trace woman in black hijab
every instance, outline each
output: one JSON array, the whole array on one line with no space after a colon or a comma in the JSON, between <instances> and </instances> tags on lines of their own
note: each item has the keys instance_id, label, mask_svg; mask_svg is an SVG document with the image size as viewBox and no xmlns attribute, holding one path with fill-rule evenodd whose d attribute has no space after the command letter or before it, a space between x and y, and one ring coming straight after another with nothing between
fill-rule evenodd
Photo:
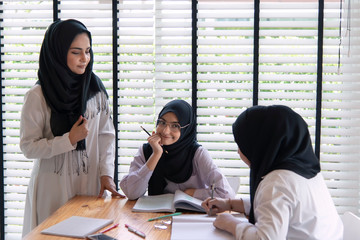
<instances>
[{"instance_id":1,"label":"woman in black hijab","mask_svg":"<svg viewBox=\"0 0 360 240\"><path fill-rule=\"evenodd\" d=\"M249 214L249 223L244 223L229 214L220 214L215 221L214 225L235 235L237 239L342 239L342 223L338 215L320 170L320 163L313 150L310 136L306 122L296 113L288 107L279 105L271 106L255 106L248 109L241 114L233 124L233 133L241 159L250 167L250 202L245 199L223 199L207 200L203 202L203 206L208 210L213 207L213 213L229 210Z\"/></svg>"},{"instance_id":2,"label":"woman in black hijab","mask_svg":"<svg viewBox=\"0 0 360 240\"><path fill-rule=\"evenodd\" d=\"M68 51L72 42L77 34L86 33L90 41L90 46L92 45L90 33L82 23L76 20L72 20L54 22L48 29L45 35L40 54L38 76L39 80L37 83L41 85L45 99L51 110L50 126L54 136L60 136L69 131L80 116L84 116L87 101L97 93L101 91L107 95L105 88L98 76L94 74L92 70L93 62L93 53L90 47L88 51L89 57L89 61L83 74L74 73L69 67L67 63ZM77 143L77 150L82 150L86 148L84 138Z\"/></svg>"},{"instance_id":3,"label":"woman in black hijab","mask_svg":"<svg viewBox=\"0 0 360 240\"><path fill-rule=\"evenodd\" d=\"M71 19L64 21L59 20L51 24L45 34L40 53L38 76L39 80L25 95L21 116L20 137L20 148L26 157L35 159L26 200L23 230L24 235L44 220L67 201L76 195L96 195L101 197L106 189L116 196L123 196L117 192L112 177L114 173L114 153L115 133L110 111L108 96L102 82L92 71L93 61L91 34L83 24L76 20Z\"/></svg>"},{"instance_id":4,"label":"woman in black hijab","mask_svg":"<svg viewBox=\"0 0 360 240\"><path fill-rule=\"evenodd\" d=\"M186 101L180 100L173 100L165 105L159 114L156 127L156 133L154 133L148 138L148 142L142 146L131 164L129 174L122 179L120 186L129 199L135 199L143 195L148 188L148 195L157 195L167 193L174 193L178 188L190 195L203 200L211 194L209 188L214 180L216 187L216 195L222 197L230 197L235 195L227 181L213 162L207 150L198 144L196 140L196 132L195 115L192 108Z\"/></svg>"}]
</instances>

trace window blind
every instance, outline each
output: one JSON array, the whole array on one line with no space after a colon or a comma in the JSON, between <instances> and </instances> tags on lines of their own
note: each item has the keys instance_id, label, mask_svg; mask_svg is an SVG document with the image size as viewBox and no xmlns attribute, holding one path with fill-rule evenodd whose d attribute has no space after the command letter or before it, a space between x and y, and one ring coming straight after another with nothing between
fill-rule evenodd
<instances>
[{"instance_id":1,"label":"window blind","mask_svg":"<svg viewBox=\"0 0 360 240\"><path fill-rule=\"evenodd\" d=\"M154 121L154 108L153 91L154 85L153 81L154 77L154 26L155 22L154 15L154 1L141 1L141 3L136 1L123 1L118 6L118 44L119 52L118 57L119 67L118 110L119 114L118 118L119 140L119 174L121 179L124 174L128 172L128 167L137 149L142 141L147 138L146 133L140 131L140 124L150 132L154 126L150 124Z\"/></svg>"},{"instance_id":2,"label":"window blind","mask_svg":"<svg viewBox=\"0 0 360 240\"><path fill-rule=\"evenodd\" d=\"M34 85L37 80L37 74L39 53L44 34L47 28L53 21L53 1L5 1L0 5L1 15L1 34L2 38L1 62L3 94L2 98L3 108L2 118L3 122L3 145L4 176L5 220L5 239L9 240L16 239L21 239L22 225L27 187L33 164L33 160L27 159L23 156L19 147L19 137L20 113L24 95L28 89ZM112 8L111 1L75 1L65 0L58 3L58 19L75 18L83 22L92 34L94 55L94 70L103 81L105 86L108 90L108 94L112 97Z\"/></svg>"},{"instance_id":3,"label":"window blind","mask_svg":"<svg viewBox=\"0 0 360 240\"><path fill-rule=\"evenodd\" d=\"M318 24L318 2L296 3L261 3L260 24L260 51L259 104L265 105L272 104L284 104L293 108L305 118L309 126L310 131L314 137L315 130L317 79ZM358 187L359 183L358 160L357 140L359 135L353 133L358 126L349 127L348 122L357 119L358 114L356 110L349 112L349 108L352 108L348 101L348 96L353 94L356 88L348 88L350 83L337 73L338 48L339 40L340 2L325 2L324 11L322 83L321 122L321 136L320 155L322 171L331 194L339 212L350 211L357 212L359 197ZM346 189L347 194L342 193Z\"/></svg>"},{"instance_id":4,"label":"window blind","mask_svg":"<svg viewBox=\"0 0 360 240\"><path fill-rule=\"evenodd\" d=\"M345 116L339 109L341 102L350 96L338 88L341 76L337 74L337 58L338 54L340 11L339 2L325 0L324 9L320 9L317 1L298 2L294 1L262 1L260 5L259 36L259 64L258 103L262 105L279 104L290 106L306 119L315 145L316 123L317 114L321 117L320 155L323 172L339 212L358 209L358 186L352 195L348 190L349 196L345 196L340 186L352 186L351 177L342 171L353 167L358 163L346 164L341 161L358 154L352 146L356 143L357 136L349 138L347 131L354 132ZM231 131L231 125L239 114L247 107L251 106L255 95L253 87L254 75L253 68L254 50L254 1L206 1L198 1L197 8L197 65L197 105L198 141L209 150L216 163L227 176L240 176L242 184L239 193L248 193L248 169L238 158ZM165 40L164 35L171 31L164 22L167 14L174 18L182 13L182 9L190 9L191 1L147 1L147 7L151 12L149 4L153 2L154 22L147 25L153 31L153 71L152 88L146 89L154 105L141 111L149 110L148 129L154 129L153 122L159 109L170 99L190 97L190 93L177 94L178 87L185 88L178 83L173 86L174 80L178 80L179 75L189 70L185 61L180 58L188 46L184 39L190 36L185 25L181 26L182 31L178 30L176 39L172 39L170 46L161 45ZM120 156L120 175L126 174L134 152L143 141L141 129L136 130L137 126L130 126L128 134L139 141L131 141L131 145ZM171 52L177 54L178 64L175 68L168 61L165 67L163 60L170 58L165 54ZM323 11L323 29L319 29L319 11ZM323 46L319 45L319 31L323 36ZM167 85L172 89L167 93L162 91ZM120 136L120 149L126 145ZM323 72L319 79L318 73L319 64ZM323 98L321 102L317 102L317 98L320 93ZM120 122L119 128L127 131L126 127ZM319 47L325 55L318 57ZM352 91L350 85L346 84L342 87ZM124 22L123 16L119 11L120 22ZM177 45L184 50L175 52ZM142 119L142 117L133 114L133 118ZM135 1L127 1L129 7ZM322 89L318 90L320 78ZM140 136L132 132L134 130L139 132ZM184 81L189 87L192 83ZM138 11L144 11L144 5ZM120 95L120 99L128 98ZM123 110L119 114L127 114ZM135 26L130 26L135 32ZM141 120L134 123L141 124ZM126 136L126 143L130 144ZM190 13L188 19L190 25ZM317 109L319 103L321 108Z\"/></svg>"},{"instance_id":5,"label":"window blind","mask_svg":"<svg viewBox=\"0 0 360 240\"><path fill-rule=\"evenodd\" d=\"M3 134L3 144L2 148L4 169L4 204L5 216L4 220L5 232L5 239L21 239L22 223L25 196L33 162L23 156L19 147L19 141L20 113L24 95L29 88L35 84L37 77L38 59L41 42L46 28L52 21L52 1L28 1L26 5L21 1L3 1L1 7L1 33L2 39L1 56L2 60L1 64L2 76L2 102L3 110L2 114Z\"/></svg>"},{"instance_id":6,"label":"window blind","mask_svg":"<svg viewBox=\"0 0 360 240\"><path fill-rule=\"evenodd\" d=\"M119 141L119 179L129 172L129 165L138 149L146 140L148 136L139 126L143 126L149 132L155 130L154 124L161 109L166 103L175 98L181 98L191 103L191 1L124 1L118 6L119 44Z\"/></svg>"},{"instance_id":7,"label":"window blind","mask_svg":"<svg viewBox=\"0 0 360 240\"><path fill-rule=\"evenodd\" d=\"M341 6L343 10L342 19L340 27L341 40L339 45L340 51L340 61L338 67L339 74L331 74L337 70L334 64L327 66L324 70L324 115L322 139L323 139L322 147L324 150L322 154L324 159L323 164L326 168L326 175L329 180L327 183L336 204L341 213L348 210L359 215L360 177L359 122L360 114L358 106L360 98L359 71L360 56L359 48L360 44L358 36L360 27L359 20L360 3L359 0L352 0L350 1L344 1ZM331 58L333 63L337 61L337 58Z\"/></svg>"},{"instance_id":8,"label":"window blind","mask_svg":"<svg viewBox=\"0 0 360 240\"><path fill-rule=\"evenodd\" d=\"M241 177L240 193L248 193L248 181L249 169L239 158L236 145L232 133L232 124L240 113L247 107L252 106L253 92L253 55L254 25L254 2L239 2L229 1L219 2L199 1L198 8L198 98L198 139L201 144L208 149L216 164L221 168L223 173L228 176L237 176Z\"/></svg>"}]
</instances>

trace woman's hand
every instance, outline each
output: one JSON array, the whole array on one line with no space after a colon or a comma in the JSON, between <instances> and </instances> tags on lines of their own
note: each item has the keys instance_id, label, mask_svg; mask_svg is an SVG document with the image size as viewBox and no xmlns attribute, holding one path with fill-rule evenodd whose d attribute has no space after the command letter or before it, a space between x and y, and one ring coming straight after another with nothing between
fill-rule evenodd
<instances>
[{"instance_id":1,"label":"woman's hand","mask_svg":"<svg viewBox=\"0 0 360 240\"><path fill-rule=\"evenodd\" d=\"M190 188L192 189L187 189L183 192L191 196L193 196L195 192L196 189Z\"/></svg>"},{"instance_id":2,"label":"woman's hand","mask_svg":"<svg viewBox=\"0 0 360 240\"><path fill-rule=\"evenodd\" d=\"M79 118L74 124L71 129L69 133L69 139L72 145L73 145L82 140L86 138L89 132L88 127L88 123L87 119L82 116L79 117Z\"/></svg>"},{"instance_id":3,"label":"woman's hand","mask_svg":"<svg viewBox=\"0 0 360 240\"><path fill-rule=\"evenodd\" d=\"M228 213L223 213L218 215L213 223L214 226L219 229L224 230L230 233L234 236L236 235L236 227L238 223L241 223L241 221L236 218L232 215Z\"/></svg>"},{"instance_id":4,"label":"woman's hand","mask_svg":"<svg viewBox=\"0 0 360 240\"><path fill-rule=\"evenodd\" d=\"M161 143L161 138L159 134L157 134L153 131L151 136L147 139L149 143L152 148L153 152L146 163L147 167L152 171L154 170L163 153L163 149Z\"/></svg>"},{"instance_id":5,"label":"woman's hand","mask_svg":"<svg viewBox=\"0 0 360 240\"><path fill-rule=\"evenodd\" d=\"M153 131L151 136L149 136L147 140L152 148L154 154L160 155L161 156L163 152L163 150L161 142L161 138L159 134L157 134Z\"/></svg>"},{"instance_id":6,"label":"woman's hand","mask_svg":"<svg viewBox=\"0 0 360 240\"><path fill-rule=\"evenodd\" d=\"M107 190L111 192L113 197L114 196L124 198L125 196L121 194L116 191L116 187L114 182L112 178L109 176L101 176L100 179L101 183L101 187L100 192L98 196L98 197L102 197L102 194L103 196L105 190Z\"/></svg>"},{"instance_id":7,"label":"woman's hand","mask_svg":"<svg viewBox=\"0 0 360 240\"><path fill-rule=\"evenodd\" d=\"M230 209L231 208L229 199L215 198L211 199L210 197L205 200L201 204L205 211L210 215L215 215L215 214L223 212ZM210 210L211 208L211 212Z\"/></svg>"}]
</instances>

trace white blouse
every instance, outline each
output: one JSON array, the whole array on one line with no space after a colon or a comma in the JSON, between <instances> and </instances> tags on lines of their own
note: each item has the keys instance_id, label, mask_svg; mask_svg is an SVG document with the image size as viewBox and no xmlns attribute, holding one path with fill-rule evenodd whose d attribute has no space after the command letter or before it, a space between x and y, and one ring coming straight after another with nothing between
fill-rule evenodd
<instances>
[{"instance_id":1,"label":"white blouse","mask_svg":"<svg viewBox=\"0 0 360 240\"><path fill-rule=\"evenodd\" d=\"M200 146L195 153L193 160L193 172L191 177L186 182L178 184L167 180L167 185L165 188L164 193L174 193L178 189L183 191L187 189L194 188L196 189L194 193L193 197L203 200L211 196L210 186L214 181L216 189L215 188L214 197L229 198L235 197L235 193L229 184L227 180L218 167L214 163L210 155L206 149ZM120 182L120 186L125 195L130 199L136 199L144 195L148 186L148 182L151 177L153 172L147 167L142 147L141 145L130 166L129 174L124 177Z\"/></svg>"},{"instance_id":2,"label":"white blouse","mask_svg":"<svg viewBox=\"0 0 360 240\"><path fill-rule=\"evenodd\" d=\"M239 223L236 228L236 240L242 239L255 240L259 239L284 240L322 240L326 239L339 240L343 239L343 224L337 212L321 173L311 179L307 179L289 170L275 170L265 176L259 185L255 194L254 205L255 225L248 223ZM249 210L248 201L244 201L245 209Z\"/></svg>"},{"instance_id":3,"label":"white blouse","mask_svg":"<svg viewBox=\"0 0 360 240\"><path fill-rule=\"evenodd\" d=\"M34 165L32 171L27 193L26 200L23 230L23 235L25 235L71 198L78 194L85 195L98 195L100 191L100 177L105 175L113 177L114 171L115 133L108 100L103 92L99 93L87 101L87 109L84 115L88 120L88 125L89 133L85 140L86 142L86 152L75 150L76 146L71 145L67 132L62 136L54 137L51 130L50 123L51 111L46 102L41 89L41 85L35 85L26 93L21 115L20 138L20 147L26 158L34 159Z\"/></svg>"}]
</instances>

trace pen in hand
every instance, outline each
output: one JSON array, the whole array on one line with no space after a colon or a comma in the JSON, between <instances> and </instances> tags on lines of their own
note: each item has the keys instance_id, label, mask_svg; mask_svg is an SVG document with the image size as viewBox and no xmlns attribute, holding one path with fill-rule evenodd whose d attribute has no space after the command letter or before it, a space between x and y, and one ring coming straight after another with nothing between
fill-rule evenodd
<instances>
[{"instance_id":1,"label":"pen in hand","mask_svg":"<svg viewBox=\"0 0 360 240\"><path fill-rule=\"evenodd\" d=\"M151 135L146 129L141 126L140 126L150 137ZM164 152L168 154L168 151L163 148L163 146L162 147L164 151Z\"/></svg>"},{"instance_id":2,"label":"pen in hand","mask_svg":"<svg viewBox=\"0 0 360 240\"><path fill-rule=\"evenodd\" d=\"M211 185L211 199L215 198L214 197L214 194L215 184L213 180L213 183ZM212 208L210 208L209 211L209 215L212 215Z\"/></svg>"}]
</instances>

